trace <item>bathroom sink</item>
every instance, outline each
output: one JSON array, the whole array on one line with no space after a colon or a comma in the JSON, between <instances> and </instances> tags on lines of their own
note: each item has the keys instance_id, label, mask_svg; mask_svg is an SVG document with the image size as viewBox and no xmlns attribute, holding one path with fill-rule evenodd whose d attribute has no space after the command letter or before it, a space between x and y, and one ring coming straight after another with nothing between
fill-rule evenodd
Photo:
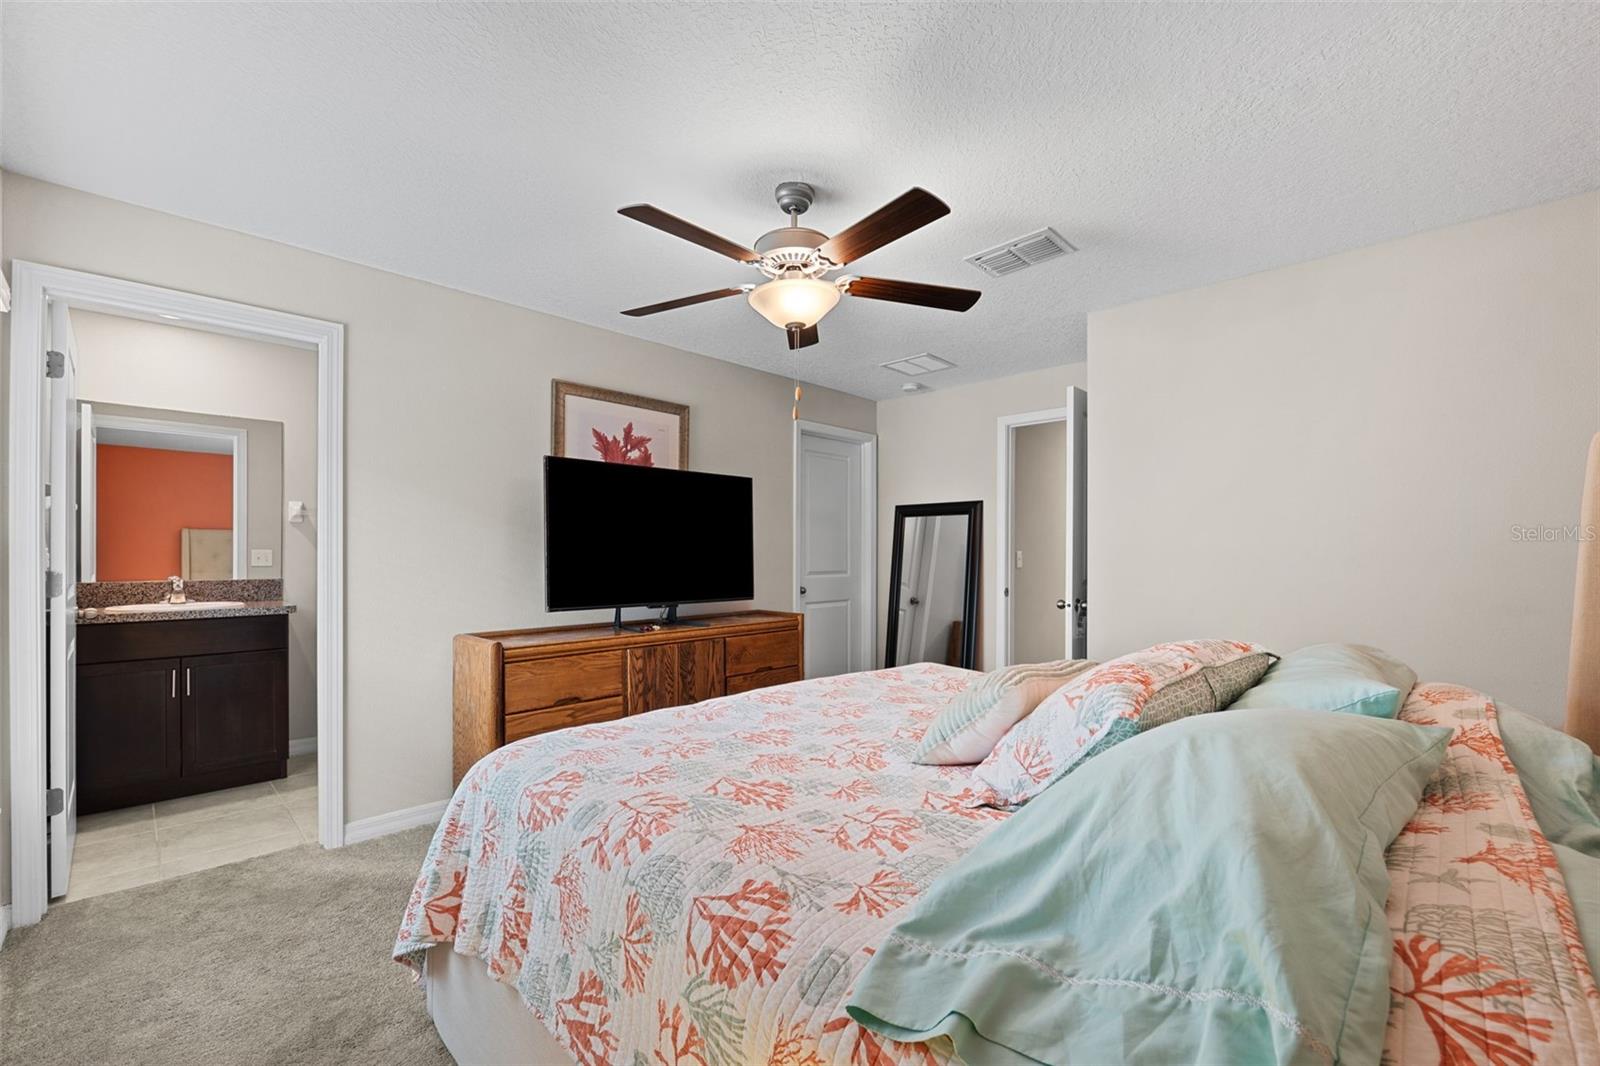
<instances>
[{"instance_id":1,"label":"bathroom sink","mask_svg":"<svg viewBox=\"0 0 1600 1066\"><path fill-rule=\"evenodd\" d=\"M191 601L183 603L168 603L164 602L110 606L101 609L104 614L158 613L201 610L213 610L242 607L244 601Z\"/></svg>"}]
</instances>

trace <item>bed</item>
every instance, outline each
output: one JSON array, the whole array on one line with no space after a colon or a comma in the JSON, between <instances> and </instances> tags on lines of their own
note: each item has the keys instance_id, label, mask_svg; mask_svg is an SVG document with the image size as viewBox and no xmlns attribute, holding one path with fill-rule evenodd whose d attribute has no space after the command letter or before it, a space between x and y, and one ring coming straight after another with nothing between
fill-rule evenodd
<instances>
[{"instance_id":1,"label":"bed","mask_svg":"<svg viewBox=\"0 0 1600 1066\"><path fill-rule=\"evenodd\" d=\"M536 737L502 748L471 769L449 804L406 910L393 955L422 974L430 1013L458 1062L716 1064L758 1062L781 1066L929 1064L953 1060L948 1040L901 1042L858 1023L846 1009L855 983L906 911L1013 814L972 803L970 767L929 767L909 760L929 722L976 674L953 667L924 664L798 683ZM1600 996L1569 890L1501 736L1501 711L1489 696L1455 684L1423 683L1412 689L1399 717L1451 731L1444 756L1409 822L1386 852L1392 1000L1381 1044L1384 1063L1600 1063ZM1568 730L1579 734L1600 724L1600 693L1582 684L1576 667ZM1600 640L1580 579L1574 662L1600 660ZM1305 1042L1304 1061L1335 1061L1314 1037ZM1600 481L1599 436L1590 463L1591 498ZM1582 565L1600 571L1600 558L1586 548Z\"/></svg>"},{"instance_id":2,"label":"bed","mask_svg":"<svg viewBox=\"0 0 1600 1066\"><path fill-rule=\"evenodd\" d=\"M953 667L921 665L796 684L531 739L496 752L464 779L443 821L407 911L395 955L425 972L430 1010L447 1045L461 1062L621 1062L938 1063L951 1059L948 1045L888 1041L852 1021L843 1009L853 981L906 906L1010 814L967 806L968 768L914 766L908 758L928 721L972 675ZM1510 995L1542 1044L1561 1039L1540 1061L1577 1061L1599 1050L1595 989L1566 895L1497 741L1492 700L1458 685L1422 684L1414 690L1402 716L1459 729L1438 784L1390 852L1395 887L1389 918L1398 941L1420 946L1396 959L1448 984L1452 957L1513 973L1520 953L1543 955L1548 964ZM1448 869L1473 863L1473 938L1437 960L1419 945L1451 941L1436 928L1452 888ZM1429 1042L1442 1005L1424 996L1397 1000L1388 1045L1398 1063L1410 1041ZM1497 846L1482 826L1514 824L1527 843ZM1506 891L1537 872L1538 892Z\"/></svg>"},{"instance_id":3,"label":"bed","mask_svg":"<svg viewBox=\"0 0 1600 1066\"><path fill-rule=\"evenodd\" d=\"M505 981L559 1043L560 1057L535 1029L519 1061L631 1062L636 1050L651 1059L661 1041L677 1041L666 1061L746 1061L830 1059L881 1055L866 1030L840 1019L849 979L902 907L1005 816L997 810L967 808L969 768L915 766L908 759L928 722L975 674L954 667L924 664L792 684L547 735L501 749L464 777L438 831L429 867L408 908L397 956L415 960L425 951L430 1000L443 1035L460 1061L504 1061L504 1050L451 1044L451 1032L475 1036L491 1026L457 1023L442 1006L462 1001L514 1005L506 996L458 995L448 986L462 969L478 984ZM445 942L482 964L464 967L428 947ZM897 1061L923 1061L920 1053L893 1052Z\"/></svg>"}]
</instances>

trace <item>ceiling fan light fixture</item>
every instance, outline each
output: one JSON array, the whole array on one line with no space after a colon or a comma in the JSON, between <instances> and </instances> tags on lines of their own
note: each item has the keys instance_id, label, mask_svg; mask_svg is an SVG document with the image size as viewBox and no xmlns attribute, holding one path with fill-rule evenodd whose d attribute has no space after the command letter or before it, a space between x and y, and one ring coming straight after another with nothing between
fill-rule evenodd
<instances>
[{"instance_id":1,"label":"ceiling fan light fixture","mask_svg":"<svg viewBox=\"0 0 1600 1066\"><path fill-rule=\"evenodd\" d=\"M839 303L841 292L835 284L815 278L787 278L769 281L751 290L747 297L750 306L775 326L783 330L793 323L805 328L814 326Z\"/></svg>"}]
</instances>

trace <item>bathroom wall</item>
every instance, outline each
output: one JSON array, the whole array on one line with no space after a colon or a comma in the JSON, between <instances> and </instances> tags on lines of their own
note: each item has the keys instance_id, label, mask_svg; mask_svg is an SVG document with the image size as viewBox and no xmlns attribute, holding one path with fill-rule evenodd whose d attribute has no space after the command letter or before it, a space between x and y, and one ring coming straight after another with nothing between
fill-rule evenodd
<instances>
[{"instance_id":1,"label":"bathroom wall","mask_svg":"<svg viewBox=\"0 0 1600 1066\"><path fill-rule=\"evenodd\" d=\"M217 425L245 419L247 428L262 423L281 423L281 485L276 496L256 502L252 486L251 529L257 529L257 519L271 523L282 547L272 567L250 569L248 577L283 577L285 599L298 608L289 618L290 660L290 739L308 742L316 736L316 516L298 525L285 522L285 500L303 500L311 507L316 501L316 365L313 351L229 336L169 324L74 310L71 317L79 353L79 395L93 402L178 410L215 418Z\"/></svg>"}]
</instances>

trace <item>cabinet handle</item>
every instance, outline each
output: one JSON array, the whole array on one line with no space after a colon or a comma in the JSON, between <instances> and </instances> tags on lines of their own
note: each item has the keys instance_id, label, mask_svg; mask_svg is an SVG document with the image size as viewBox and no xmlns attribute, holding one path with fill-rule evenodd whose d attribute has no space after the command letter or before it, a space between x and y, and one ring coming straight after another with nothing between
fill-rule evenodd
<instances>
[{"instance_id":1,"label":"cabinet handle","mask_svg":"<svg viewBox=\"0 0 1600 1066\"><path fill-rule=\"evenodd\" d=\"M176 698L177 693L176 689L177 673L175 667L172 671L171 680L171 694L172 698Z\"/></svg>"},{"instance_id":2,"label":"cabinet handle","mask_svg":"<svg viewBox=\"0 0 1600 1066\"><path fill-rule=\"evenodd\" d=\"M185 674L185 695L188 696L192 694L191 689L191 677L190 668L186 667L184 672Z\"/></svg>"}]
</instances>

